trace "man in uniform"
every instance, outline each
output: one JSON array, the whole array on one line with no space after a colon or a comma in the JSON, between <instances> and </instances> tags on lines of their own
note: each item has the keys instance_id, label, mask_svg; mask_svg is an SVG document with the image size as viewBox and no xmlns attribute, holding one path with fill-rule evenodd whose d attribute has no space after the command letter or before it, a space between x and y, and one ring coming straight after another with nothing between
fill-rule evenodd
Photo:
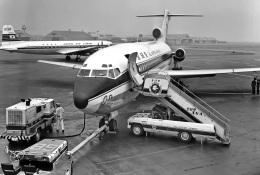
<instances>
[{"instance_id":1,"label":"man in uniform","mask_svg":"<svg viewBox=\"0 0 260 175\"><path fill-rule=\"evenodd\" d=\"M252 94L255 94L255 92L257 81L255 77L254 79L251 83L252 90Z\"/></svg>"},{"instance_id":2,"label":"man in uniform","mask_svg":"<svg viewBox=\"0 0 260 175\"><path fill-rule=\"evenodd\" d=\"M57 126L56 127L58 133L59 131L59 125L61 125L62 133L64 133L64 120L63 122L64 118L63 116L64 110L60 105L60 103L56 103L57 108L56 109L55 113L57 116L57 124L56 122Z\"/></svg>"}]
</instances>

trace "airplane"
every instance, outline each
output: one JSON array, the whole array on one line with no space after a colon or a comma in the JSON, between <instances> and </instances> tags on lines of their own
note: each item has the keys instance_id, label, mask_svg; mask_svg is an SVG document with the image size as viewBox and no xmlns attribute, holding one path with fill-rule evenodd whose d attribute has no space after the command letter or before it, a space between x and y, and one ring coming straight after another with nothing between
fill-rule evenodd
<instances>
[{"instance_id":1,"label":"airplane","mask_svg":"<svg viewBox=\"0 0 260 175\"><path fill-rule=\"evenodd\" d=\"M84 113L104 116L100 121L100 123L104 123L104 118L108 117L107 122L114 124L115 120L114 117L118 115L118 110L132 101L139 95L139 91L134 91L133 88L136 87L129 74L128 65L129 58L136 57L136 64L140 75L144 75L151 71L163 71L173 78L183 78L206 77L216 76L216 74L260 71L260 68L219 69L197 70L172 70L172 65L178 67L177 63L182 62L185 58L185 51L181 47L174 51L165 43L168 26L169 21L171 17L178 17L195 16L193 15L182 15L170 14L169 10L165 10L164 14L154 15L136 16L139 17L163 17L162 28L155 28L152 33L155 40L149 42L127 43L119 44L108 47L98 51L91 55L82 65L76 64L39 60L38 62L61 66L69 67L75 69L79 69L74 86L73 97L75 106Z\"/></svg>"},{"instance_id":2,"label":"airplane","mask_svg":"<svg viewBox=\"0 0 260 175\"><path fill-rule=\"evenodd\" d=\"M0 50L6 50L4 51L23 53L30 54L53 55L61 54L62 55L66 55L66 60L69 61L71 60L71 55L76 55L76 57L75 61L81 61L81 60L80 56L85 55L91 54L100 49L108 46L112 45L112 42L108 41L95 40L79 41L22 41L18 39L13 28L13 26L9 25L5 25L3 26L2 37L2 44L0 48Z\"/></svg>"}]
</instances>

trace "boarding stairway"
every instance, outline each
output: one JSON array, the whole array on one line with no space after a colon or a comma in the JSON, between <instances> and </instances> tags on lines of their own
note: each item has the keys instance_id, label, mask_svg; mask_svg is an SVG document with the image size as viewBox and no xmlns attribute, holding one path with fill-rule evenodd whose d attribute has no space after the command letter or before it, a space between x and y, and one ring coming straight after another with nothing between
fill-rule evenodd
<instances>
[{"instance_id":1,"label":"boarding stairway","mask_svg":"<svg viewBox=\"0 0 260 175\"><path fill-rule=\"evenodd\" d=\"M139 87L136 88L142 95L156 97L166 105L172 109L180 115L189 122L201 123L206 124L212 124L215 126L216 138L224 144L230 144L229 131L230 133L230 120L222 115L217 111L187 89L174 80L169 76L163 72L150 72L145 75L139 75L137 70L136 59L134 53L129 57L129 73L134 83Z\"/></svg>"}]
</instances>

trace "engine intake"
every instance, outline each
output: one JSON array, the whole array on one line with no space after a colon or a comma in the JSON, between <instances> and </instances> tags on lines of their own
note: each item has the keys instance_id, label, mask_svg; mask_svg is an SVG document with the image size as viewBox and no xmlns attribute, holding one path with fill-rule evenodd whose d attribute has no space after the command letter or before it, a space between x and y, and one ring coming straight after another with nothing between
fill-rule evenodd
<instances>
[{"instance_id":1,"label":"engine intake","mask_svg":"<svg viewBox=\"0 0 260 175\"><path fill-rule=\"evenodd\" d=\"M154 38L157 39L161 37L162 35L161 29L159 28L155 28L152 33Z\"/></svg>"},{"instance_id":2,"label":"engine intake","mask_svg":"<svg viewBox=\"0 0 260 175\"><path fill-rule=\"evenodd\" d=\"M183 49L180 48L176 50L173 59L174 57L174 61L180 62L184 60L185 58L186 53L185 52Z\"/></svg>"}]
</instances>

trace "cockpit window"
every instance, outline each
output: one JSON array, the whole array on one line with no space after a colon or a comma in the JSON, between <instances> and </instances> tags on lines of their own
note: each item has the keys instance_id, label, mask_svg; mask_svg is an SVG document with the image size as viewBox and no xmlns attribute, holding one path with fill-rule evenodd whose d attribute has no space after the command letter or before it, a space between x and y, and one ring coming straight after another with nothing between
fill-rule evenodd
<instances>
[{"instance_id":1,"label":"cockpit window","mask_svg":"<svg viewBox=\"0 0 260 175\"><path fill-rule=\"evenodd\" d=\"M102 64L102 67L107 68L108 67L107 64Z\"/></svg>"},{"instance_id":2,"label":"cockpit window","mask_svg":"<svg viewBox=\"0 0 260 175\"><path fill-rule=\"evenodd\" d=\"M114 71L113 69L109 69L109 77L111 78L115 78Z\"/></svg>"},{"instance_id":3,"label":"cockpit window","mask_svg":"<svg viewBox=\"0 0 260 175\"><path fill-rule=\"evenodd\" d=\"M107 77L108 76L107 73L108 75L108 70L92 70L91 76L96 77Z\"/></svg>"},{"instance_id":4,"label":"cockpit window","mask_svg":"<svg viewBox=\"0 0 260 175\"><path fill-rule=\"evenodd\" d=\"M87 67L87 64L84 64L83 67Z\"/></svg>"},{"instance_id":5,"label":"cockpit window","mask_svg":"<svg viewBox=\"0 0 260 175\"><path fill-rule=\"evenodd\" d=\"M120 76L120 72L119 68L116 68L114 69L115 75L116 78L119 74Z\"/></svg>"},{"instance_id":6,"label":"cockpit window","mask_svg":"<svg viewBox=\"0 0 260 175\"><path fill-rule=\"evenodd\" d=\"M90 72L90 70L88 69L81 69L78 74L80 76L89 76Z\"/></svg>"}]
</instances>

